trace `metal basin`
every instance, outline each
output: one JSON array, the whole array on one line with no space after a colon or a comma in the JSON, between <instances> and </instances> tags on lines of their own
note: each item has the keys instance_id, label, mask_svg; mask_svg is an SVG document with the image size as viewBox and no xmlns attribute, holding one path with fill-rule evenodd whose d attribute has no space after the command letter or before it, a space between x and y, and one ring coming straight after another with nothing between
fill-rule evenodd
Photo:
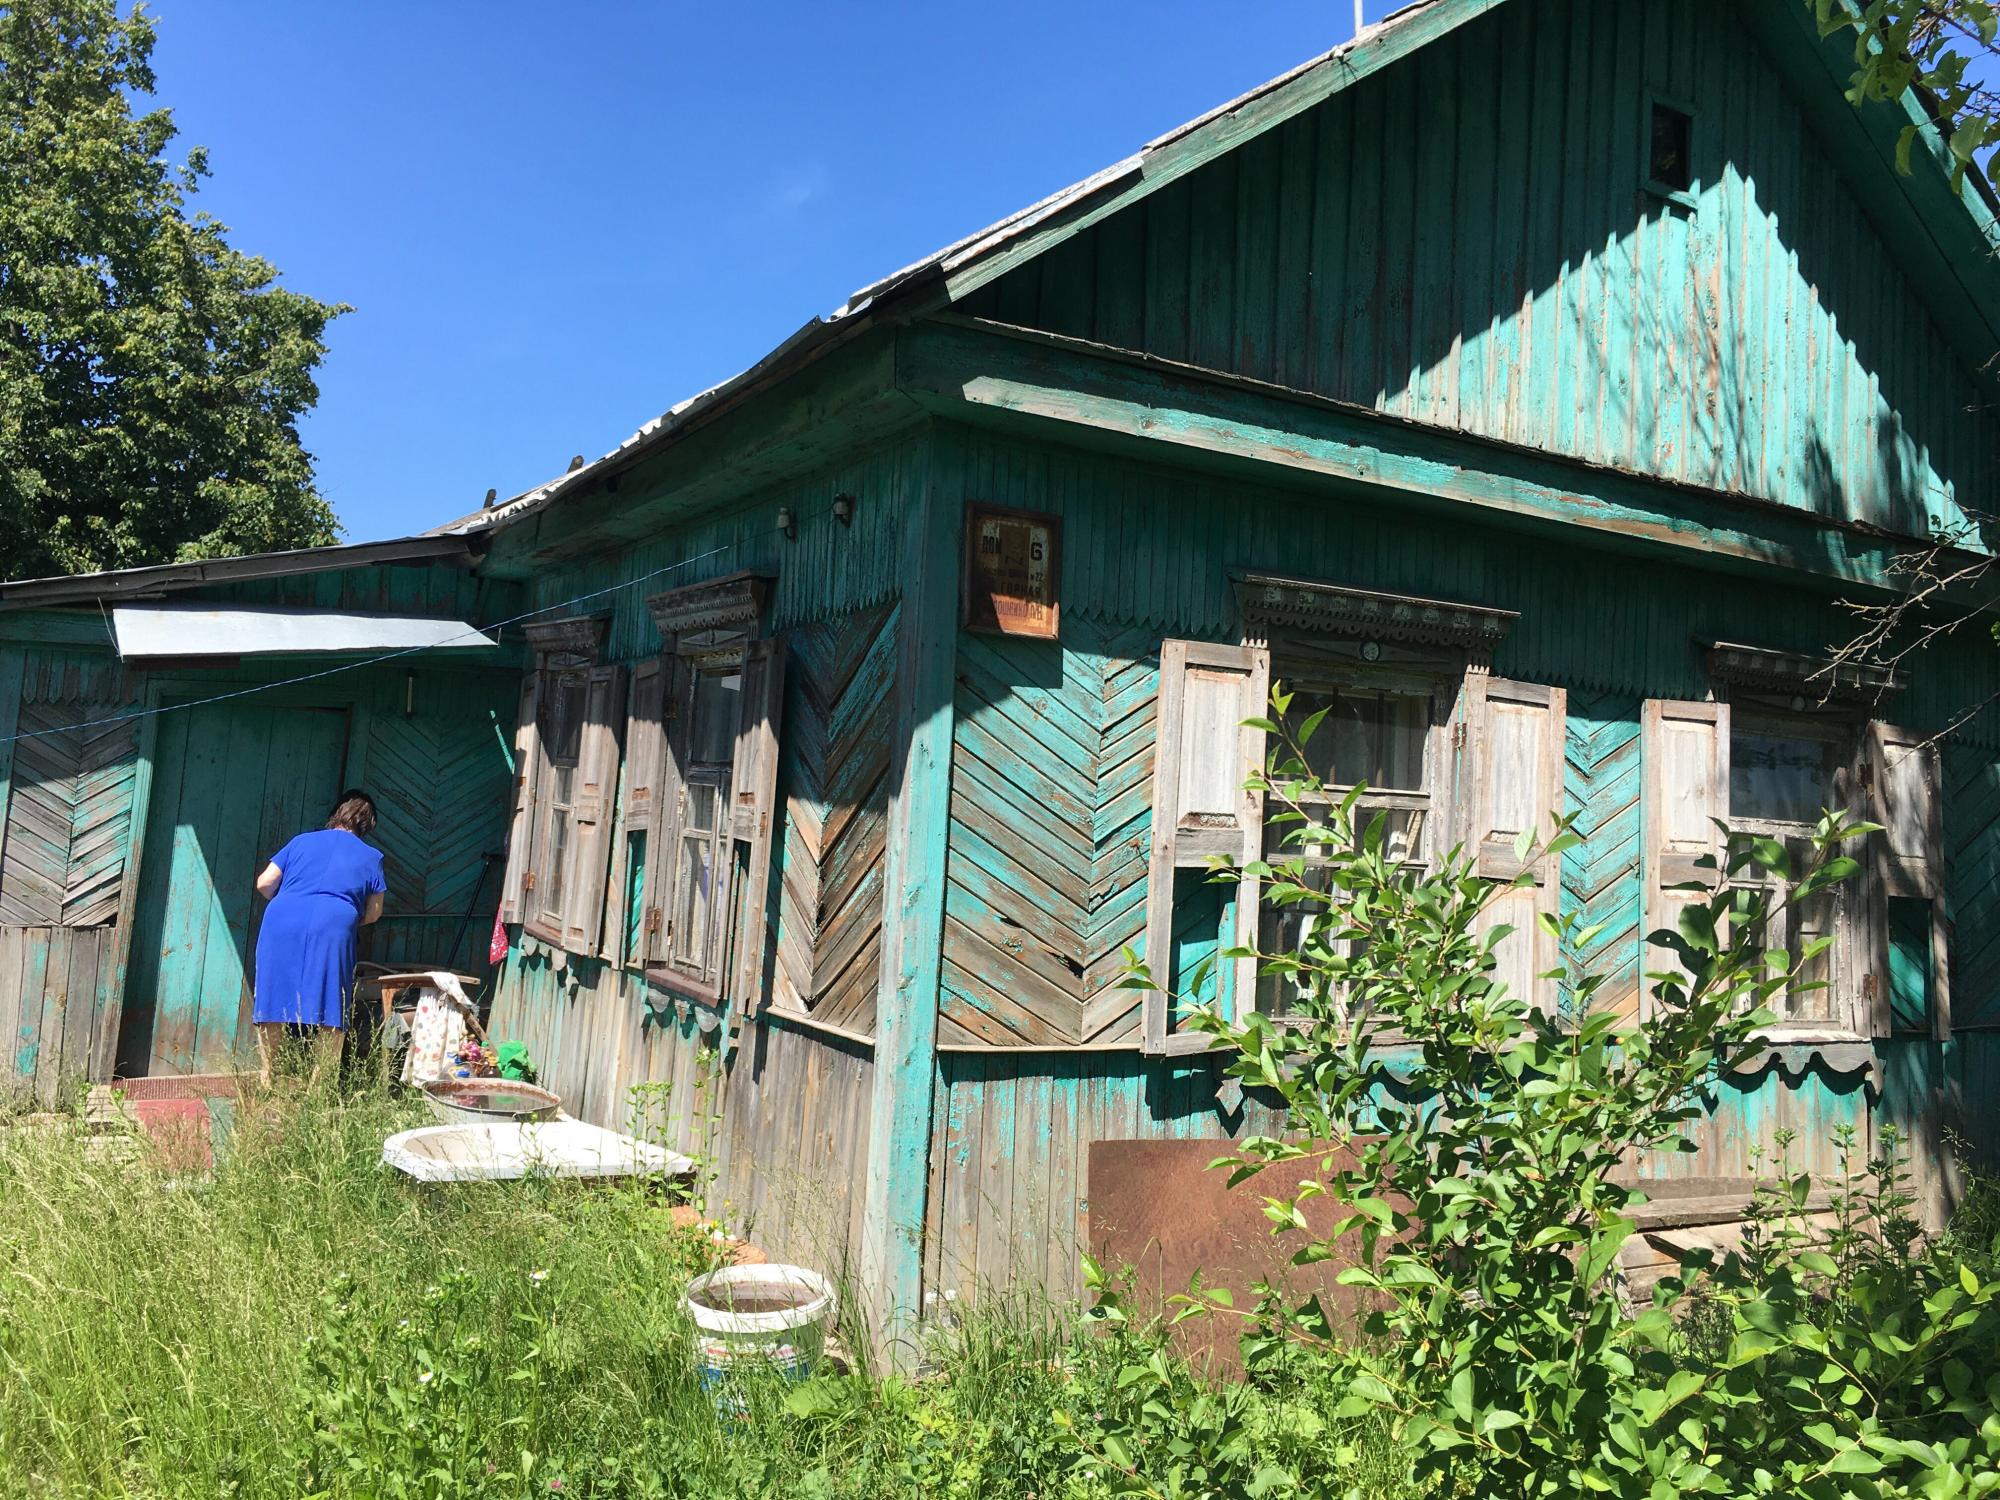
<instances>
[{"instance_id":1,"label":"metal basin","mask_svg":"<svg viewBox=\"0 0 2000 1500\"><path fill-rule=\"evenodd\" d=\"M534 1085L497 1078L446 1078L423 1083L422 1089L436 1119L447 1124L551 1120L558 1114L561 1101L557 1094Z\"/></svg>"}]
</instances>

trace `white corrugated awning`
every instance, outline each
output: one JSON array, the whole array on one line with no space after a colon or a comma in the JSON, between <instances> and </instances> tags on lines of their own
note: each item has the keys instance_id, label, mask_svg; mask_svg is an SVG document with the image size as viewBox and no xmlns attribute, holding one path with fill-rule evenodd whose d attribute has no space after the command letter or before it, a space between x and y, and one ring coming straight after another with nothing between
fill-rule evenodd
<instances>
[{"instance_id":1,"label":"white corrugated awning","mask_svg":"<svg viewBox=\"0 0 2000 1500\"><path fill-rule=\"evenodd\" d=\"M466 622L436 618L275 607L132 604L114 606L110 614L118 653L126 660L381 652L420 648L453 649L493 647L493 639Z\"/></svg>"}]
</instances>

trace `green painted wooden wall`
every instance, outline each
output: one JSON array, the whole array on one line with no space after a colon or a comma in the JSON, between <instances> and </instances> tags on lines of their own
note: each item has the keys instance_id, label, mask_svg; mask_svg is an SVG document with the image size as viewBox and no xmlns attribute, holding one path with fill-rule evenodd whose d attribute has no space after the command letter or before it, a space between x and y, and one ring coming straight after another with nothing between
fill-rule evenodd
<instances>
[{"instance_id":1,"label":"green painted wooden wall","mask_svg":"<svg viewBox=\"0 0 2000 1500\"><path fill-rule=\"evenodd\" d=\"M258 862L287 837L325 816L321 804L350 779L377 792L390 890L386 920L364 937L364 952L384 962L434 964L473 897L485 854L505 844L514 672L485 662L413 660L333 674L312 685L148 717L93 721L277 681L327 664L282 661L174 670L171 678L122 665L111 653L103 613L91 609L1 617L0 676L0 739L23 735L0 750L0 1103L21 1095L54 1105L84 1079L108 1079L122 1061L130 1071L227 1066L234 1058L245 964L257 917L247 889ZM489 623L519 611L519 586L451 568L381 566L203 587L179 596L187 600L407 612ZM150 1003L164 995L166 1015L135 1016L123 1003L135 981ZM475 913L457 960L484 959L486 928ZM497 872L482 894L487 924L497 897ZM135 932L149 935L131 964Z\"/></svg>"},{"instance_id":2,"label":"green painted wooden wall","mask_svg":"<svg viewBox=\"0 0 2000 1500\"><path fill-rule=\"evenodd\" d=\"M1816 652L1845 637L1852 624L1827 595L1398 511L1342 492L1258 488L952 426L938 434L937 482L970 498L1053 512L1063 517L1061 645L961 636L940 1092L932 1149L932 1273L947 1287L1005 1280L1075 1239L1089 1200L1087 1153L1092 1138L1221 1136L1256 1127L1220 1108L1196 1066L1120 1053L954 1050L1074 1042L1045 1017L1082 1019L1098 990L1086 937L1093 912L1144 911L1144 861L1108 888L1092 888L1086 874L1142 833L1148 786L1109 729L1151 698L1161 638L1233 639L1236 627L1226 570L1239 564L1519 610L1520 619L1495 656L1494 672L1569 689L1564 794L1580 809L1586 842L1562 862L1562 903L1603 929L1578 961L1611 975L1606 1002L1634 1007L1644 966L1638 717L1643 698L1704 696L1700 647L1717 638ZM1865 1145L1873 1122L1864 1074L1801 1056L1719 1088L1695 1155L1652 1162L1648 1170L1675 1175L1742 1175L1775 1155L1780 1131L1798 1133L1791 1160L1818 1173L1835 1170L1835 1131L1853 1125ZM1945 814L1953 843L1952 895L1962 912L1953 1008L1990 1017L1996 1003L1983 912L1999 860L2000 750L1989 714L1958 736ZM1913 662L1911 690L1884 711L1899 721L1939 728L1993 689L1996 674L1991 643L1968 636ZM1945 1066L1938 1044L1919 1042L1890 1078L1880 1120L1902 1120L1933 1155L1941 1139L1926 1070ZM1097 815L1123 795L1139 822ZM1123 681L1134 697L1107 696L1105 684Z\"/></svg>"},{"instance_id":3,"label":"green painted wooden wall","mask_svg":"<svg viewBox=\"0 0 2000 1500\"><path fill-rule=\"evenodd\" d=\"M1610 5L1597 0L1524 0L1505 5L979 289L961 306L982 315L1225 370L1552 452L1919 534L1987 504L2000 450L1986 401L1727 0ZM1641 191L1648 93L1693 109L1697 195L1690 209Z\"/></svg>"},{"instance_id":4,"label":"green painted wooden wall","mask_svg":"<svg viewBox=\"0 0 2000 1500\"><path fill-rule=\"evenodd\" d=\"M724 512L661 529L645 540L539 569L532 582L532 605L610 614L605 658L631 663L661 648L645 599L672 588L752 568L775 576L767 626L787 639L787 673L774 870L772 969L782 1004L803 1017L733 1016L673 996L601 959L577 959L523 935L496 980L492 1028L527 1043L548 1082L578 1115L622 1128L636 1107L665 1141L702 1157L717 1174L718 1188L767 1249L839 1266L858 1246L873 1086L872 1043L880 969L902 525L927 476L928 440L914 435L755 495ZM834 495L854 497L850 523L831 516ZM625 493L635 505L648 502L646 479L635 475ZM780 507L795 515L794 536L779 530Z\"/></svg>"},{"instance_id":5,"label":"green painted wooden wall","mask_svg":"<svg viewBox=\"0 0 2000 1500\"><path fill-rule=\"evenodd\" d=\"M127 712L137 703L137 684L109 658L56 649L0 647L0 735L28 735L0 748L0 1072L0 1107L30 1100L44 1107L59 1104L77 1079L106 1075L116 1043L115 979L121 933L118 923L138 786L137 725L133 722L93 723Z\"/></svg>"}]
</instances>

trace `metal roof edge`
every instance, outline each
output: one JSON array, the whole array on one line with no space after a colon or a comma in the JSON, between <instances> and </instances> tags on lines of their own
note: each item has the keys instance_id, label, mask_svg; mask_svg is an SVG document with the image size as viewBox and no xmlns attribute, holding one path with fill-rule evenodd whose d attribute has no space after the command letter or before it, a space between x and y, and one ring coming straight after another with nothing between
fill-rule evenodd
<instances>
[{"instance_id":1,"label":"metal roof edge","mask_svg":"<svg viewBox=\"0 0 2000 1500\"><path fill-rule=\"evenodd\" d=\"M495 505L448 522L422 535L429 537L475 537L504 528L539 512L586 482L636 462L763 381L775 378L786 361L812 355L844 338L857 335L868 326L876 299L870 298L843 307L827 317L813 317L754 364L726 380L680 402L643 425L616 448L602 456Z\"/></svg>"},{"instance_id":2,"label":"metal roof edge","mask_svg":"<svg viewBox=\"0 0 2000 1500\"><path fill-rule=\"evenodd\" d=\"M197 587L207 583L304 574L349 567L433 558L443 560L475 558L480 548L467 537L428 533L406 538L223 557L100 572L0 582L0 611L71 601L139 597L161 591Z\"/></svg>"},{"instance_id":3,"label":"metal roof edge","mask_svg":"<svg viewBox=\"0 0 2000 1500\"><path fill-rule=\"evenodd\" d=\"M951 294L958 297L1040 250L1035 242L1049 234L1074 232L1081 224L1051 222L1090 200L1105 199L1089 220L1150 194L1206 159L1207 137L1229 135L1243 111L1292 92L1299 95L1270 110L1270 117L1224 143L1231 146L1274 126L1498 6L1506 0L1416 0L1339 45L1152 139L1130 156L937 251L930 256L857 291L855 298L878 296L929 270L954 278ZM958 274L1012 247L1019 247L996 268L957 280Z\"/></svg>"}]
</instances>

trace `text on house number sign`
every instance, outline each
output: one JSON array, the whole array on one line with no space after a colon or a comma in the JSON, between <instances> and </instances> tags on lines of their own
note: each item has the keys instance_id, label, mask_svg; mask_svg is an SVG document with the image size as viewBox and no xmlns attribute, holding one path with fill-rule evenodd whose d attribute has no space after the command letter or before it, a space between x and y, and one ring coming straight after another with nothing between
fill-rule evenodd
<instances>
[{"instance_id":1,"label":"text on house number sign","mask_svg":"<svg viewBox=\"0 0 2000 1500\"><path fill-rule=\"evenodd\" d=\"M1051 515L976 504L967 507L964 625L969 629L1053 639L1058 635L1059 604L1057 594L1060 518Z\"/></svg>"}]
</instances>

